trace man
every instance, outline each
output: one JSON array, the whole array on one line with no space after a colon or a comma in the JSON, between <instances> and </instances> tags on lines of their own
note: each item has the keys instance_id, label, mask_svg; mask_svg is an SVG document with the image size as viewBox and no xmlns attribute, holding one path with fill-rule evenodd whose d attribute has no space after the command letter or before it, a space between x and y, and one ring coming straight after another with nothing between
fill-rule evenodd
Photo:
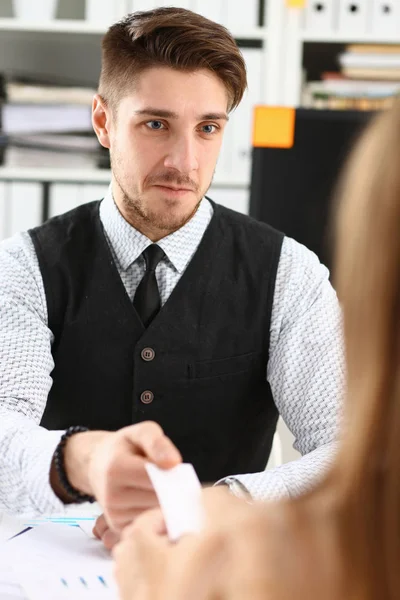
<instances>
[{"instance_id":1,"label":"man","mask_svg":"<svg viewBox=\"0 0 400 600\"><path fill-rule=\"evenodd\" d=\"M87 204L3 243L0 252L0 504L7 510L23 512L60 510L67 503L97 498L112 529L118 531L144 510L158 504L144 467L145 459L167 468L183 460L193 463L203 483L224 480L234 491L241 487L257 498L297 493L311 482L331 456L343 376L340 311L326 271L311 252L267 226L217 205L205 197L213 175L229 113L240 101L246 85L245 65L233 39L223 27L184 9L164 8L133 14L111 27L104 39L102 70L98 94L93 100L93 125L100 143L111 151L112 183L104 201ZM264 472L279 411L295 436L303 458L276 471ZM223 479L238 472L245 475Z\"/></svg>"}]
</instances>

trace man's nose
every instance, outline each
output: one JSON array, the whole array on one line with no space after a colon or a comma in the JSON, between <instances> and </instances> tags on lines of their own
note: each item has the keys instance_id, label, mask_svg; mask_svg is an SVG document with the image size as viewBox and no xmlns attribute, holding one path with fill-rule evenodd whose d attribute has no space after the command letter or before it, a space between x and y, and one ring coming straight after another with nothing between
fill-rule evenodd
<instances>
[{"instance_id":1,"label":"man's nose","mask_svg":"<svg viewBox=\"0 0 400 600\"><path fill-rule=\"evenodd\" d=\"M182 136L177 138L172 142L164 161L164 166L168 168L174 169L182 173L187 174L198 168L198 162L196 154L196 141L190 136Z\"/></svg>"}]
</instances>

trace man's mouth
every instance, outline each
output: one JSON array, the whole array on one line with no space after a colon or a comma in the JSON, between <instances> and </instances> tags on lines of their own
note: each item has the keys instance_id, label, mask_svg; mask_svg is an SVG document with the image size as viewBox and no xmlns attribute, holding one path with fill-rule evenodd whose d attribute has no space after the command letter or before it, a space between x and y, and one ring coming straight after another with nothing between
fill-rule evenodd
<instances>
[{"instance_id":1,"label":"man's mouth","mask_svg":"<svg viewBox=\"0 0 400 600\"><path fill-rule=\"evenodd\" d=\"M155 184L157 188L158 187L159 187L170 190L174 192L189 192L194 191L190 188L182 187L177 186L179 187L169 185L159 184Z\"/></svg>"}]
</instances>

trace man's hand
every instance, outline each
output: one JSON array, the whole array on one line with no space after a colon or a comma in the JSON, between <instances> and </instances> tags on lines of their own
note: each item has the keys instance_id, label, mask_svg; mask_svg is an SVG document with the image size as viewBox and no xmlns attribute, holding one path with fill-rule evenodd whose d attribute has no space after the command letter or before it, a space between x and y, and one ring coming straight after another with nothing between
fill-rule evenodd
<instances>
[{"instance_id":1,"label":"man's hand","mask_svg":"<svg viewBox=\"0 0 400 600\"><path fill-rule=\"evenodd\" d=\"M158 424L150 421L126 427L116 432L95 431L76 434L69 439L65 447L64 462L68 479L72 486L84 493L93 495L103 508L106 522L113 532L118 533L145 510L158 506L158 501L145 467L145 462L151 462L162 468L171 468L183 461L181 455L171 441L166 437Z\"/></svg>"},{"instance_id":2,"label":"man's hand","mask_svg":"<svg viewBox=\"0 0 400 600\"><path fill-rule=\"evenodd\" d=\"M92 532L98 539L102 541L105 547L110 551L114 546L114 545L120 541L120 534L112 530L109 526L105 518L104 513L97 518L94 526Z\"/></svg>"},{"instance_id":3,"label":"man's hand","mask_svg":"<svg viewBox=\"0 0 400 600\"><path fill-rule=\"evenodd\" d=\"M136 527L146 528L153 534L159 536L166 536L167 532L162 512L160 508L156 508L148 511L134 522ZM120 542L121 536L110 528L103 514L97 518L97 519L93 528L93 533L97 538L103 542L104 546L108 549L112 549L116 543ZM123 530L126 532L127 528ZM128 528L133 525L129 525Z\"/></svg>"}]
</instances>

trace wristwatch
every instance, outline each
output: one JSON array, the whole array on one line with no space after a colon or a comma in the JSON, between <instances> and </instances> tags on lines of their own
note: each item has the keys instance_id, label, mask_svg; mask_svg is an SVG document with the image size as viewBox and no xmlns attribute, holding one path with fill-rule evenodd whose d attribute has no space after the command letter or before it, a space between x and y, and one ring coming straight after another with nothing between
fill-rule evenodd
<instances>
[{"instance_id":1,"label":"wristwatch","mask_svg":"<svg viewBox=\"0 0 400 600\"><path fill-rule=\"evenodd\" d=\"M253 502L252 497L250 493L246 487L241 481L234 477L228 477L216 485L227 485L231 493L237 497L242 499L246 501L247 503L252 504Z\"/></svg>"}]
</instances>

